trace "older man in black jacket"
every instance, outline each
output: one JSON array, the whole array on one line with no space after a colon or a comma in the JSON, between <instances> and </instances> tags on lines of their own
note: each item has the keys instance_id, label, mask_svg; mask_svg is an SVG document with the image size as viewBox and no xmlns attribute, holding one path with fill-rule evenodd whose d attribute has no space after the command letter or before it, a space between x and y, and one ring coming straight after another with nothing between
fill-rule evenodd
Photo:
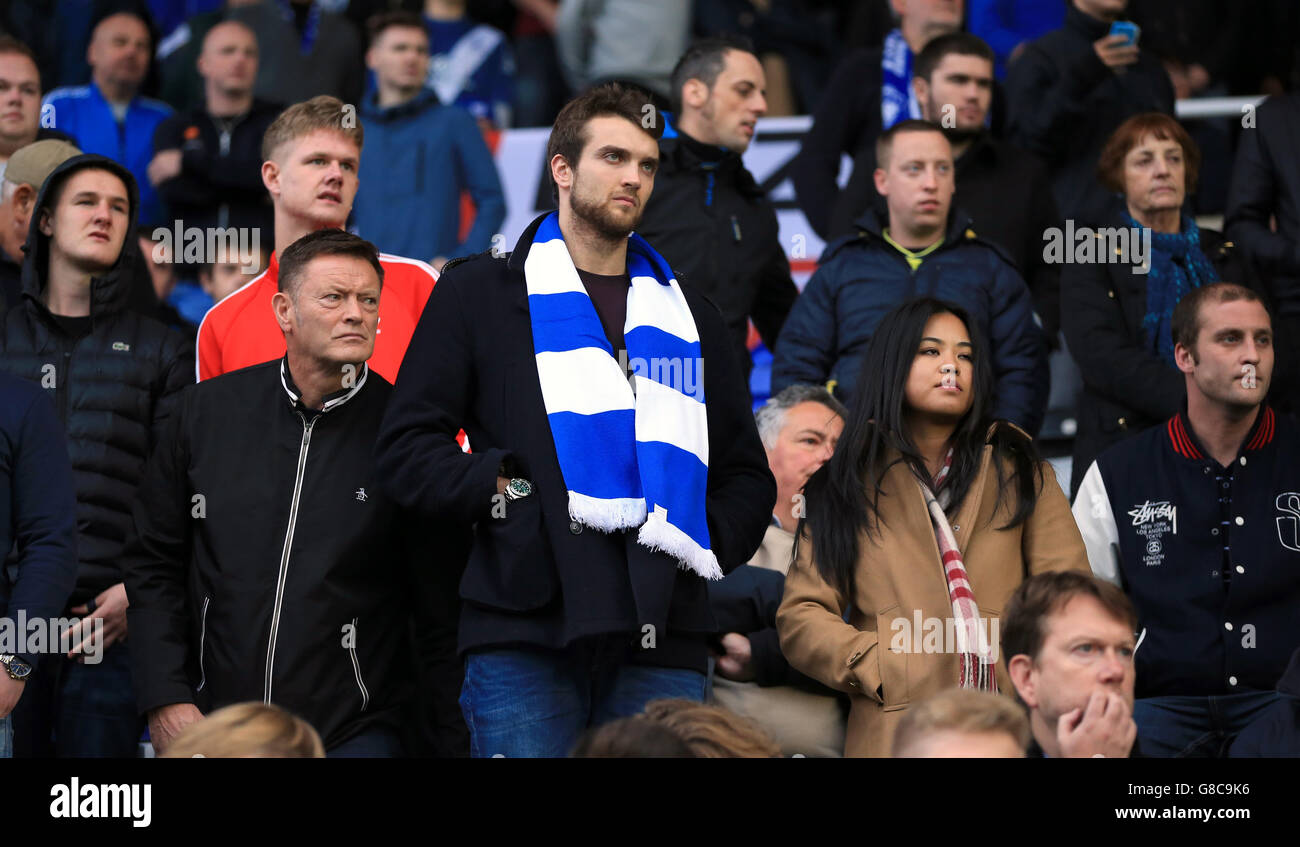
<instances>
[{"instance_id":1,"label":"older man in black jacket","mask_svg":"<svg viewBox=\"0 0 1300 847\"><path fill-rule=\"evenodd\" d=\"M36 201L23 268L24 302L6 316L0 369L39 384L51 394L66 432L77 492L78 574L67 612L84 618L89 635L102 626L103 643L74 646L69 659L34 681L15 712L16 752L21 756L134 756L143 726L135 710L127 652L119 643L127 635L127 597L121 572L131 546L131 504L150 452L180 390L192 380L192 352L182 336L129 308L136 252L129 237L138 208L136 184L128 170L100 155L80 155L63 162L46 180ZM86 662L70 661L85 653Z\"/></svg>"},{"instance_id":2,"label":"older man in black jacket","mask_svg":"<svg viewBox=\"0 0 1300 847\"><path fill-rule=\"evenodd\" d=\"M766 111L764 71L746 39L724 37L704 40L692 45L678 62L673 75L676 134L660 140L660 168L638 232L661 252L683 283L710 298L723 313L738 362L747 375L752 364L746 342L750 318L769 350L774 349L780 330L798 293L780 240L775 210L740 159L754 136L756 122Z\"/></svg>"},{"instance_id":3,"label":"older man in black jacket","mask_svg":"<svg viewBox=\"0 0 1300 847\"><path fill-rule=\"evenodd\" d=\"M402 751L398 706L403 698L408 647L412 586L429 588L434 577L456 571L425 547L430 528L408 519L380 492L372 449L392 387L364 364L373 351L383 271L373 244L339 230L323 230L303 237L284 252L273 307L286 340L287 356L204 382L188 391L149 468L134 512L143 552L128 572L133 665L141 710L149 714L153 745L163 751L179 731L207 710L250 699L276 703L306 718L319 732L331 756L394 756ZM454 532L439 539L451 559L461 552Z\"/></svg>"},{"instance_id":4,"label":"older man in black jacket","mask_svg":"<svg viewBox=\"0 0 1300 847\"><path fill-rule=\"evenodd\" d=\"M1126 118L1139 113L1157 111L1173 115L1174 95L1170 77L1158 59L1135 44L1127 44L1124 35L1107 35L1113 23L1123 14L1128 0L1071 0L1064 26L1027 44L1022 54L1009 65L1006 86L1008 101L1007 138L1045 163L1052 175L1057 206L1064 217L1097 214L1107 197L1095 178L1095 167L1106 140Z\"/></svg>"},{"instance_id":5,"label":"older man in black jacket","mask_svg":"<svg viewBox=\"0 0 1300 847\"><path fill-rule=\"evenodd\" d=\"M566 105L552 130L549 161L561 208L530 224L509 255L483 254L448 265L412 338L380 439L380 475L391 497L423 514L475 524L472 549L461 586L460 651L468 656L461 699L476 756L566 756L585 727L638 712L658 696L704 699L709 633L716 631L704 578L717 578L748 560L761 542L776 497L720 313L689 286L677 286L666 263L638 236L628 237L653 186L658 154L656 126L643 126L644 94L607 84ZM462 453L455 436L463 426L474 452Z\"/></svg>"}]
</instances>

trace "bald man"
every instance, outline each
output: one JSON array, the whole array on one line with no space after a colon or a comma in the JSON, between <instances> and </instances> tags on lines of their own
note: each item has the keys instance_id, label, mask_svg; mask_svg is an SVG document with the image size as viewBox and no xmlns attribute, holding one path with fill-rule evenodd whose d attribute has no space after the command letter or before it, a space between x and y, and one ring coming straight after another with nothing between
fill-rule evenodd
<instances>
[{"instance_id":1,"label":"bald man","mask_svg":"<svg viewBox=\"0 0 1300 847\"><path fill-rule=\"evenodd\" d=\"M94 28L87 51L87 61L92 71L92 82L87 85L54 89L45 97L43 105L53 122L53 128L71 135L83 151L103 155L125 166L135 178L140 190L140 223L153 226L163 223L164 213L160 199L147 178L148 167L153 155L153 136L160 124L172 114L172 109L160 101L140 96L139 89L148 71L152 46L147 22L133 13L121 12L104 17Z\"/></svg>"},{"instance_id":2,"label":"bald man","mask_svg":"<svg viewBox=\"0 0 1300 847\"><path fill-rule=\"evenodd\" d=\"M273 216L270 200L261 180L261 144L263 135L281 109L253 97L253 86L258 72L259 48L254 32L241 22L225 21L207 31L196 65L204 83L204 106L169 118L160 125L154 137L154 155L147 174L175 218L186 228L232 227L261 229L258 243L271 244ZM225 261L218 257L202 257L201 262Z\"/></svg>"}]
</instances>

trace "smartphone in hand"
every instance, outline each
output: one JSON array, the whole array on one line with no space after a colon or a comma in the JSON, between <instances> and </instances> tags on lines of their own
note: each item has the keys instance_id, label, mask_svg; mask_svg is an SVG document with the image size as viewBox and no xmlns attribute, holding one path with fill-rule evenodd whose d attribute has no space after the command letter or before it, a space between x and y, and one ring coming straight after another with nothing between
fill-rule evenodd
<instances>
[{"instance_id":1,"label":"smartphone in hand","mask_svg":"<svg viewBox=\"0 0 1300 847\"><path fill-rule=\"evenodd\" d=\"M1115 21L1110 28L1108 35L1111 36L1121 35L1127 37L1122 46L1132 46L1137 45L1140 35L1140 27L1132 22L1126 21Z\"/></svg>"}]
</instances>

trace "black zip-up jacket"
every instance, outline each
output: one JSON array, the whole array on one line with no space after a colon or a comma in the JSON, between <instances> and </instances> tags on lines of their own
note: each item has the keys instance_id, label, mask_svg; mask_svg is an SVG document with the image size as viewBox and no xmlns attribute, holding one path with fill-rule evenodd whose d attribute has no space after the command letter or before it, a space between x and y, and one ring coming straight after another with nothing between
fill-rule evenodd
<instances>
[{"instance_id":1,"label":"black zip-up jacket","mask_svg":"<svg viewBox=\"0 0 1300 847\"><path fill-rule=\"evenodd\" d=\"M1228 197L1225 224L1227 235L1242 247L1260 273L1276 309L1277 369L1271 401L1284 411L1294 411L1298 406L1296 397L1300 390L1300 158L1295 155L1300 146L1300 92L1268 98L1255 112L1255 126L1244 130L1239 137L1239 145ZM1276 232L1270 225L1276 219Z\"/></svg>"},{"instance_id":2,"label":"black zip-up jacket","mask_svg":"<svg viewBox=\"0 0 1300 847\"><path fill-rule=\"evenodd\" d=\"M155 152L177 148L182 154L182 172L158 186L158 192L167 205L173 219L180 219L185 227L222 227L261 228L262 243L270 247L273 240L273 210L261 177L262 140L266 130L279 114L281 107L256 99L247 113L232 119L228 131L204 108L170 117L157 127L153 141Z\"/></svg>"},{"instance_id":3,"label":"black zip-up jacket","mask_svg":"<svg viewBox=\"0 0 1300 847\"><path fill-rule=\"evenodd\" d=\"M421 536L429 527L409 519L381 492L373 452L378 429L392 389L381 377L363 367L354 385L326 398L321 412L304 408L283 359L240 370L189 388L149 467L134 511L142 552L127 573L133 673L141 712L170 704L193 702L203 711L242 701L274 702L303 717L317 729L328 749L380 722L393 723L409 677L409 639L414 583L448 570ZM449 646L454 628L445 627Z\"/></svg>"},{"instance_id":4,"label":"black zip-up jacket","mask_svg":"<svg viewBox=\"0 0 1300 847\"><path fill-rule=\"evenodd\" d=\"M1028 43L1020 56L1008 66L1006 88L1008 103L1007 139L1040 159L1052 173L1056 203L1063 217L1098 214L1107 197L1095 174L1103 145L1118 126L1129 117L1144 112L1174 113L1174 95L1170 79L1159 59L1143 49L1137 62L1118 73L1105 66L1092 47L1109 32L1111 23L1088 15L1072 5L1067 11L1064 26Z\"/></svg>"},{"instance_id":5,"label":"black zip-up jacket","mask_svg":"<svg viewBox=\"0 0 1300 847\"><path fill-rule=\"evenodd\" d=\"M68 605L79 605L122 580L122 559L130 547L132 501L157 435L182 388L193 381L193 348L180 334L130 308L135 256L133 229L138 206L135 182L128 170L103 156L83 155L66 161L48 177L36 203L38 210L46 205L49 192L74 172L91 166L115 173L129 187L130 211L126 245L112 269L91 281L91 334L76 340L62 330L44 303L49 257L49 238L39 231L40 214L33 214L23 267L24 302L5 316L0 370L40 384L52 397L67 436L76 489L79 563L76 586Z\"/></svg>"},{"instance_id":6,"label":"black zip-up jacket","mask_svg":"<svg viewBox=\"0 0 1300 847\"><path fill-rule=\"evenodd\" d=\"M1147 275L1133 273L1133 265L1122 263L1071 263L1064 265L1061 275L1061 322L1069 350L1083 377L1084 387L1078 408L1078 427L1073 446L1072 492L1076 492L1087 468L1108 447L1176 414L1187 398L1183 374L1147 349L1142 325L1147 306ZM1221 280L1257 287L1238 251L1219 232L1203 228L1199 230L1201 250L1215 268ZM1125 228L1129 227L1120 203L1115 203L1105 226Z\"/></svg>"},{"instance_id":7,"label":"black zip-up jacket","mask_svg":"<svg viewBox=\"0 0 1300 847\"><path fill-rule=\"evenodd\" d=\"M561 650L585 636L624 634L639 647L629 660L660 666L707 669L707 636L716 631L705 579L680 567L667 553L651 551L637 543L635 531L604 534L569 519L567 488L556 455L538 376L524 273L525 259L542 216L529 225L511 253L498 256L485 253L450 263L434 289L408 348L379 441L381 479L391 497L421 515L475 526L472 546L461 584L460 651L522 643ZM682 288L700 335L709 445L706 509L711 546L724 573L748 561L760 545L775 501L775 485L754 425L747 391L730 353L721 315L698 291ZM493 514L498 472L504 462L510 475L531 480L533 494L506 505L505 517ZM474 452L464 454L455 438L463 427Z\"/></svg>"},{"instance_id":8,"label":"black zip-up jacket","mask_svg":"<svg viewBox=\"0 0 1300 847\"><path fill-rule=\"evenodd\" d=\"M774 349L780 330L798 294L780 238L775 211L737 153L699 142L679 132L676 136L660 141L661 160L653 191L638 230L665 257L683 285L693 287L716 304L723 315L737 360L746 375L752 362L746 345L749 318L770 350Z\"/></svg>"}]
</instances>

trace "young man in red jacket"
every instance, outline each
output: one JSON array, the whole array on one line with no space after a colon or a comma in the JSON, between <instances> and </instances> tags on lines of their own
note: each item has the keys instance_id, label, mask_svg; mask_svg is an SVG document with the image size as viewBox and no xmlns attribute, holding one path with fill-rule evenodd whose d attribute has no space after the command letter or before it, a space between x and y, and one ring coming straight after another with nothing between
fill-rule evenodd
<instances>
[{"instance_id":1,"label":"young man in red jacket","mask_svg":"<svg viewBox=\"0 0 1300 847\"><path fill-rule=\"evenodd\" d=\"M277 290L279 253L304 235L325 228L343 229L356 195L363 133L353 110L335 97L319 96L287 108L268 129L263 141L262 177L274 207L275 249L267 271L210 309L200 327L197 345L197 379L202 380L283 356L286 347L270 303ZM384 270L384 292L379 311L379 329L369 366L390 382L395 381L403 355L438 274L425 262L382 253L379 258Z\"/></svg>"}]
</instances>

